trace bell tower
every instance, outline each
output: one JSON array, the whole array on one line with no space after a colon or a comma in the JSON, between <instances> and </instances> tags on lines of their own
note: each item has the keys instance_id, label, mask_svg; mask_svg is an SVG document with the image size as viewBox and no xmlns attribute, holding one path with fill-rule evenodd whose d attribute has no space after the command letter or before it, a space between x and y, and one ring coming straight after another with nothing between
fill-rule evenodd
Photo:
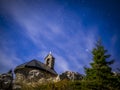
<instances>
[{"instance_id":1,"label":"bell tower","mask_svg":"<svg viewBox=\"0 0 120 90\"><path fill-rule=\"evenodd\" d=\"M54 68L55 59L51 53L51 52L45 57L44 61L45 59L45 65L49 66L51 69L55 69Z\"/></svg>"}]
</instances>

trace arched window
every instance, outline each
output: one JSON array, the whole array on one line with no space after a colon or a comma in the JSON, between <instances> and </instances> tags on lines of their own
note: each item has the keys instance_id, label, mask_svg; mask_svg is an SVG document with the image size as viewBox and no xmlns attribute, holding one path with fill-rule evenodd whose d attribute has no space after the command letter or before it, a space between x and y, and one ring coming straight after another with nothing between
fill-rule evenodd
<instances>
[{"instance_id":1,"label":"arched window","mask_svg":"<svg viewBox=\"0 0 120 90\"><path fill-rule=\"evenodd\" d=\"M47 67L48 66L50 62L50 61L49 57L46 62Z\"/></svg>"}]
</instances>

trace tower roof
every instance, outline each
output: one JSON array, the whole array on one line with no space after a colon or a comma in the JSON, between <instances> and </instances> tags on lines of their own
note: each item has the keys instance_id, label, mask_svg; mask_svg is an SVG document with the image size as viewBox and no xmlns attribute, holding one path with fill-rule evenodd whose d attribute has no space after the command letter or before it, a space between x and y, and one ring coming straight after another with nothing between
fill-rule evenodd
<instances>
[{"instance_id":1,"label":"tower roof","mask_svg":"<svg viewBox=\"0 0 120 90\"><path fill-rule=\"evenodd\" d=\"M47 66L43 63L35 59L34 59L30 61L20 65L15 68L14 72L15 72L20 69L23 68L27 67L30 68L38 68L36 69L47 71L55 75L57 75L56 71Z\"/></svg>"},{"instance_id":2,"label":"tower roof","mask_svg":"<svg viewBox=\"0 0 120 90\"><path fill-rule=\"evenodd\" d=\"M44 58L44 60L48 57L50 57L54 59L55 59L51 52L51 50L48 55Z\"/></svg>"}]
</instances>

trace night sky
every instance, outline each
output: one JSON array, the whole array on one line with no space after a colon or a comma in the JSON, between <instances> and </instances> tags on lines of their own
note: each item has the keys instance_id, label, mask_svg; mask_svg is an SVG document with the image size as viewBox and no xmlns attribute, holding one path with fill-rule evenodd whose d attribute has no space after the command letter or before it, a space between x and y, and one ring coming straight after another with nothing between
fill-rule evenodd
<instances>
[{"instance_id":1,"label":"night sky","mask_svg":"<svg viewBox=\"0 0 120 90\"><path fill-rule=\"evenodd\" d=\"M51 51L53 55L56 59L55 64L55 69L59 74L67 70L78 71L76 72L84 73L84 66L90 67L89 63L92 61L92 55L91 53L92 49L95 45L96 40L101 37L103 44L108 51L108 53L112 55L110 59L115 59L115 63L112 66L114 71L115 69L120 67L120 41L119 43L120 37L120 0L0 0L0 73L6 72L10 69L14 69L16 66L31 60L36 59L44 63L44 57Z\"/></svg>"}]
</instances>

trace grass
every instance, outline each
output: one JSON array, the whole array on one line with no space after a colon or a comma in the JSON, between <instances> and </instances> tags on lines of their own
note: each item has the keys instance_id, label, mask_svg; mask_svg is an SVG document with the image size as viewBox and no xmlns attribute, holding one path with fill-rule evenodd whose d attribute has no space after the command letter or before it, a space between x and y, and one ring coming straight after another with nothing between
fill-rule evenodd
<instances>
[{"instance_id":1,"label":"grass","mask_svg":"<svg viewBox=\"0 0 120 90\"><path fill-rule=\"evenodd\" d=\"M29 85L24 84L23 86L22 84L22 89L20 90L80 90L81 88L81 82L79 81L72 81L65 80L55 83L39 84Z\"/></svg>"}]
</instances>

